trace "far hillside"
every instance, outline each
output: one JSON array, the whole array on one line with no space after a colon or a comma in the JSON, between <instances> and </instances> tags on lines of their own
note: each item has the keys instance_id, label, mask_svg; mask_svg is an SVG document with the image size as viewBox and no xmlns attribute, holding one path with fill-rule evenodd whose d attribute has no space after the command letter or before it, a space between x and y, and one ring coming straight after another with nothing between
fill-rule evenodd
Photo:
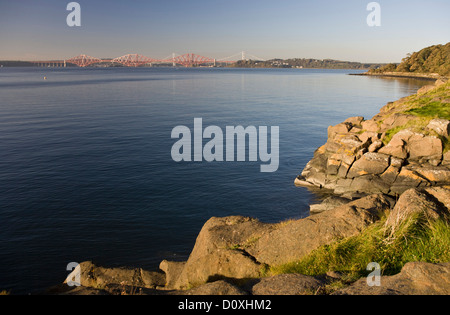
<instances>
[{"instance_id":1,"label":"far hillside","mask_svg":"<svg viewBox=\"0 0 450 315\"><path fill-rule=\"evenodd\" d=\"M444 76L450 76L450 42L445 45L436 45L425 48L417 52L410 54L405 58L404 58L400 64L389 64L377 69L373 69L368 72L371 74L380 74L388 72L410 73L423 74L428 74L435 73Z\"/></svg>"}]
</instances>

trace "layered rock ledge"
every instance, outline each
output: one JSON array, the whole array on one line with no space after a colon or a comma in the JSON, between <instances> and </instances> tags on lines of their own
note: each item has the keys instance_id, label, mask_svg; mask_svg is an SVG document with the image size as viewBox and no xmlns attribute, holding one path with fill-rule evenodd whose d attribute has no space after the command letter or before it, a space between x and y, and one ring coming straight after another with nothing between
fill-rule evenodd
<instances>
[{"instance_id":1,"label":"layered rock ledge","mask_svg":"<svg viewBox=\"0 0 450 315\"><path fill-rule=\"evenodd\" d=\"M450 156L449 145L450 121L444 118L450 117L450 83L438 80L435 85L423 87L417 94L386 105L376 116L369 120L359 117L353 117L335 126L329 126L327 143L318 149L299 177L295 181L296 185L322 188L331 190L334 194L350 197L360 194L381 193L396 196L411 188L450 185ZM446 117L440 119L439 114Z\"/></svg>"}]
</instances>

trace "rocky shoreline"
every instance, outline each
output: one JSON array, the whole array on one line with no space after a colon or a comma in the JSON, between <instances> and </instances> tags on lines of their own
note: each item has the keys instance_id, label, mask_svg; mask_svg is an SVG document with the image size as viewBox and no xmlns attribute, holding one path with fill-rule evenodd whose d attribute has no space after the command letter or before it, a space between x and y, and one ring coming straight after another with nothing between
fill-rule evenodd
<instances>
[{"instance_id":1,"label":"rocky shoreline","mask_svg":"<svg viewBox=\"0 0 450 315\"><path fill-rule=\"evenodd\" d=\"M446 119L416 116L415 105L422 100L430 99L432 103L439 102L450 105L449 92L450 84L439 79L435 85L422 87L417 94L386 105L376 116L367 121L362 117L353 117L335 126L330 126L328 130L328 142L315 152L314 157L295 181L296 186L312 186L328 189L339 195L352 199L356 196L369 193L381 193L393 196L398 196L410 188L450 185L450 151L447 146L450 132L450 121ZM444 91L438 95L436 91Z\"/></svg>"},{"instance_id":2,"label":"rocky shoreline","mask_svg":"<svg viewBox=\"0 0 450 315\"><path fill-rule=\"evenodd\" d=\"M202 227L188 260L184 262L162 261L159 270L151 272L140 269L115 268L111 269L100 267L91 262L81 263L80 287L69 288L65 283L49 290L46 294L84 295L91 294L204 295L294 295L317 294L352 295L389 294L450 294L450 265L448 261L433 263L411 261L405 264L398 275L382 276L382 286L374 287L368 286L365 278L347 284L342 288L330 290L331 285L346 276L332 271L320 275L310 276L297 273L270 275L270 268L298 261L324 246L329 246L337 241L357 236L373 225L385 220L384 230L386 234L392 233L411 217L421 216L430 221L441 220L448 223L450 216L450 152L449 147L450 121L444 118L422 115L424 107L438 103L450 106L450 82L438 80L435 85L422 88L416 95L388 104L372 119L366 120L362 117L353 117L338 125L328 128L328 142L316 151L313 158L295 181L296 185L329 191L331 195L320 204L311 206L311 217L272 224L263 223L255 219L237 216L222 218L212 218ZM74 278L74 273L67 278Z\"/></svg>"}]
</instances>

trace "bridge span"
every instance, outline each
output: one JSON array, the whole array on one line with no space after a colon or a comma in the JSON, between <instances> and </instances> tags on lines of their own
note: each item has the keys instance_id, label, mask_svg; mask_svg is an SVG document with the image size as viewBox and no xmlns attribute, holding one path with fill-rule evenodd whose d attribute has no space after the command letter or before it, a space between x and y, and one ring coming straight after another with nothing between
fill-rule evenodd
<instances>
[{"instance_id":1,"label":"bridge span","mask_svg":"<svg viewBox=\"0 0 450 315\"><path fill-rule=\"evenodd\" d=\"M173 66L193 67L204 66L212 66L232 64L237 62L236 57L240 56L240 60L246 60L246 56L250 56L254 58L253 60L264 60L257 57L249 55L244 52L225 58L218 59L207 57L191 53L180 55L174 54L170 57L162 59L156 59L137 54L129 54L112 59L102 59L85 55L81 55L68 59L64 60L30 61L40 67L66 67L69 65L74 65L82 68L100 64L115 64L127 67L136 67L151 66L155 64L169 64Z\"/></svg>"}]
</instances>

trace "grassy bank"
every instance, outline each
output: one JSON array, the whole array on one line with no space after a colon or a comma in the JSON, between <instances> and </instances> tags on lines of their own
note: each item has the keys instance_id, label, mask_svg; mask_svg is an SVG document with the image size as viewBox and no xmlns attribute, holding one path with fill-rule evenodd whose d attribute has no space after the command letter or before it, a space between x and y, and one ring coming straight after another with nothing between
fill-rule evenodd
<instances>
[{"instance_id":1,"label":"grassy bank","mask_svg":"<svg viewBox=\"0 0 450 315\"><path fill-rule=\"evenodd\" d=\"M370 227L357 236L338 241L330 245L321 247L302 259L287 264L268 268L267 276L282 274L296 273L313 276L322 275L332 271L343 273L343 282L351 282L368 275L367 267L369 263L374 262L380 264L383 275L393 275L399 273L404 265L409 262L441 263L450 261L450 232L449 223L444 219L430 221L423 215L416 215L405 222L400 226L395 227L395 230L386 227L386 217Z\"/></svg>"}]
</instances>

